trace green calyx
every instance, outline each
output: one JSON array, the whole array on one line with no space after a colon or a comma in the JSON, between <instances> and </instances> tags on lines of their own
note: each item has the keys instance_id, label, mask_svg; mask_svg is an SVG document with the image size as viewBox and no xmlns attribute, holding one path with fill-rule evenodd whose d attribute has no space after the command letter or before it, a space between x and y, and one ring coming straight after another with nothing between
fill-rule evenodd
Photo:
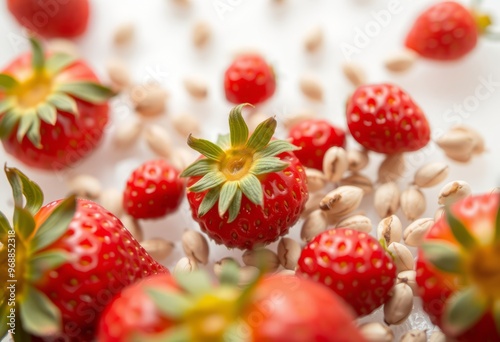
<instances>
[{"instance_id":1,"label":"green calyx","mask_svg":"<svg viewBox=\"0 0 500 342\"><path fill-rule=\"evenodd\" d=\"M189 146L202 154L205 158L200 159L189 166L182 172L181 177L202 177L187 190L194 192L208 191L200 206L197 214L201 217L205 214L218 202L218 212L221 218L227 212L229 212L228 222L232 222L237 216L240 209L242 196L246 196L250 201L257 205L263 206L263 192L259 177L263 175L284 170L289 165L276 157L281 153L296 150L295 146L286 141L280 140L271 140L276 128L276 120L272 118L267 119L259 125L251 135L242 116L242 108L248 104L243 104L232 108L229 117L229 126L230 130L229 137L225 136L220 137L217 144L203 139L199 139L189 136L188 141Z\"/></svg>"},{"instance_id":2,"label":"green calyx","mask_svg":"<svg viewBox=\"0 0 500 342\"><path fill-rule=\"evenodd\" d=\"M29 334L40 336L54 335L62 331L62 319L60 311L50 299L36 287L37 282L41 280L49 271L57 268L71 259L68 253L57 249L47 250L46 247L53 243L65 233L76 209L76 199L72 197L64 200L49 213L43 221L39 222L35 221L35 216L39 211L43 203L43 194L39 186L17 169L5 166L5 172L12 189L14 201L14 212L12 226L4 214L0 211L0 283L7 284L8 288L0 297L0 313L1 317L0 338L4 337L8 332L7 317L12 314L16 317L15 340L28 340Z\"/></svg>"},{"instance_id":3,"label":"green calyx","mask_svg":"<svg viewBox=\"0 0 500 342\"><path fill-rule=\"evenodd\" d=\"M5 95L0 102L0 138L7 138L17 126L16 138L20 143L26 136L36 147L41 148L40 125L42 121L54 126L57 120L57 111L63 111L78 116L78 110L75 98L95 104L103 103L114 95L110 89L94 82L86 81L71 81L58 79L58 75L71 65L76 62L76 58L66 54L56 53L46 58L40 42L34 38L30 38L32 53L32 72L22 79L16 79L14 75L0 74L0 89Z\"/></svg>"}]
</instances>

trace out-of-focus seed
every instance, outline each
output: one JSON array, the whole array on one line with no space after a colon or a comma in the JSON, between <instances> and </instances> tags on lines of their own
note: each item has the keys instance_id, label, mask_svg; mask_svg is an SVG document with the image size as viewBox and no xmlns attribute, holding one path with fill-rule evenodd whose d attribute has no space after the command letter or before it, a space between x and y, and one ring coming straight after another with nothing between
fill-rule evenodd
<instances>
[{"instance_id":1,"label":"out-of-focus seed","mask_svg":"<svg viewBox=\"0 0 500 342\"><path fill-rule=\"evenodd\" d=\"M192 39L193 45L197 48L201 48L207 45L207 44L210 40L212 35L212 30L210 26L207 22L201 21L199 21L194 25L192 33Z\"/></svg>"},{"instance_id":2,"label":"out-of-focus seed","mask_svg":"<svg viewBox=\"0 0 500 342\"><path fill-rule=\"evenodd\" d=\"M155 125L149 125L144 132L145 139L149 148L156 154L161 157L165 158L169 158L172 154L171 140L167 131L162 127L158 125L154 124Z\"/></svg>"},{"instance_id":3,"label":"out-of-focus seed","mask_svg":"<svg viewBox=\"0 0 500 342\"><path fill-rule=\"evenodd\" d=\"M391 298L384 304L384 320L386 324L393 325L398 325L403 323L407 319L411 312L413 308L413 291L406 283L400 283L395 285L393 289L393 294Z\"/></svg>"},{"instance_id":4,"label":"out-of-focus seed","mask_svg":"<svg viewBox=\"0 0 500 342\"><path fill-rule=\"evenodd\" d=\"M131 78L127 67L124 62L116 58L109 61L107 65L107 70L108 74L113 90L118 91L118 92L130 86L131 82Z\"/></svg>"},{"instance_id":5,"label":"out-of-focus seed","mask_svg":"<svg viewBox=\"0 0 500 342\"><path fill-rule=\"evenodd\" d=\"M385 240L387 246L394 242L400 242L402 235L402 224L399 218L395 215L391 215L381 220L377 227L377 238Z\"/></svg>"},{"instance_id":6,"label":"out-of-focus seed","mask_svg":"<svg viewBox=\"0 0 500 342\"><path fill-rule=\"evenodd\" d=\"M235 264L239 269L241 266L238 262L238 261L233 258L230 257L226 257L214 263L213 269L214 273L217 277L220 277L223 269L227 263L231 263Z\"/></svg>"},{"instance_id":7,"label":"out-of-focus seed","mask_svg":"<svg viewBox=\"0 0 500 342\"><path fill-rule=\"evenodd\" d=\"M119 148L125 148L130 146L137 141L140 135L143 128L143 122L137 116L133 116L123 121L118 123L113 136L113 143Z\"/></svg>"},{"instance_id":8,"label":"out-of-focus seed","mask_svg":"<svg viewBox=\"0 0 500 342\"><path fill-rule=\"evenodd\" d=\"M326 230L328 226L326 215L322 210L318 209L310 213L306 218L303 223L301 231L301 238L304 242L308 242L312 240L316 236Z\"/></svg>"},{"instance_id":9,"label":"out-of-focus seed","mask_svg":"<svg viewBox=\"0 0 500 342\"><path fill-rule=\"evenodd\" d=\"M204 265L208 263L209 251L209 246L207 241L205 237L200 233L196 231L192 230L186 230L182 236L182 244L185 254L189 257Z\"/></svg>"},{"instance_id":10,"label":"out-of-focus seed","mask_svg":"<svg viewBox=\"0 0 500 342\"><path fill-rule=\"evenodd\" d=\"M364 323L359 326L359 330L367 342L394 342L394 334L392 330L387 326L379 322L370 322L368 323Z\"/></svg>"},{"instance_id":11,"label":"out-of-focus seed","mask_svg":"<svg viewBox=\"0 0 500 342\"><path fill-rule=\"evenodd\" d=\"M285 237L280 240L278 247L278 255L281 265L285 268L289 270L294 270L297 265L301 252L301 248L298 242L290 238Z\"/></svg>"},{"instance_id":12,"label":"out-of-focus seed","mask_svg":"<svg viewBox=\"0 0 500 342\"><path fill-rule=\"evenodd\" d=\"M301 214L301 218L306 218L309 214L315 210L318 210L321 200L327 195L323 192L315 192L309 194L309 197L305 205L305 207Z\"/></svg>"},{"instance_id":13,"label":"out-of-focus seed","mask_svg":"<svg viewBox=\"0 0 500 342\"><path fill-rule=\"evenodd\" d=\"M305 169L307 179L308 189L310 193L318 191L323 190L327 184L328 181L324 173L316 169L310 168L306 168L306 171Z\"/></svg>"},{"instance_id":14,"label":"out-of-focus seed","mask_svg":"<svg viewBox=\"0 0 500 342\"><path fill-rule=\"evenodd\" d=\"M198 263L193 259L189 257L182 257L177 263L174 268L173 274L183 273L188 273L193 271L198 270Z\"/></svg>"},{"instance_id":15,"label":"out-of-focus seed","mask_svg":"<svg viewBox=\"0 0 500 342\"><path fill-rule=\"evenodd\" d=\"M146 240L140 242L141 245L155 260L160 261L166 259L171 253L175 245L171 242L160 238L154 238Z\"/></svg>"},{"instance_id":16,"label":"out-of-focus seed","mask_svg":"<svg viewBox=\"0 0 500 342\"><path fill-rule=\"evenodd\" d=\"M393 182L398 180L403 176L406 169L406 164L404 154L401 153L397 154L393 154L387 155L383 161L380 165L378 171L378 182L381 183Z\"/></svg>"},{"instance_id":17,"label":"out-of-focus seed","mask_svg":"<svg viewBox=\"0 0 500 342\"><path fill-rule=\"evenodd\" d=\"M106 209L115 215L115 216L120 217L123 213L123 196L122 192L113 188L109 188L102 191L98 200L99 203Z\"/></svg>"},{"instance_id":18,"label":"out-of-focus seed","mask_svg":"<svg viewBox=\"0 0 500 342\"><path fill-rule=\"evenodd\" d=\"M398 210L399 206L399 201L400 195L398 186L393 182L389 182L381 184L376 190L374 197L374 206L378 214L382 219L393 214Z\"/></svg>"},{"instance_id":19,"label":"out-of-focus seed","mask_svg":"<svg viewBox=\"0 0 500 342\"><path fill-rule=\"evenodd\" d=\"M260 273L260 272L259 268L252 266L244 266L240 268L239 276L238 285L242 287L246 286L255 280L255 279Z\"/></svg>"},{"instance_id":20,"label":"out-of-focus seed","mask_svg":"<svg viewBox=\"0 0 500 342\"><path fill-rule=\"evenodd\" d=\"M389 56L384 62L386 69L392 72L396 72L396 73L408 71L415 63L419 55L412 50L408 49L403 50L395 53Z\"/></svg>"},{"instance_id":21,"label":"out-of-focus seed","mask_svg":"<svg viewBox=\"0 0 500 342\"><path fill-rule=\"evenodd\" d=\"M308 53L314 53L316 52L322 47L324 39L324 35L323 30L320 26L316 26L312 28L307 32L307 33L304 40L304 47Z\"/></svg>"},{"instance_id":22,"label":"out-of-focus seed","mask_svg":"<svg viewBox=\"0 0 500 342\"><path fill-rule=\"evenodd\" d=\"M445 212L445 207L439 207L436 211L434 215L434 221L436 222L443 217L443 216Z\"/></svg>"},{"instance_id":23,"label":"out-of-focus seed","mask_svg":"<svg viewBox=\"0 0 500 342\"><path fill-rule=\"evenodd\" d=\"M364 69L359 65L352 62L350 62L342 64L342 69L343 73L353 86L358 87L366 83L366 74Z\"/></svg>"},{"instance_id":24,"label":"out-of-focus seed","mask_svg":"<svg viewBox=\"0 0 500 342\"><path fill-rule=\"evenodd\" d=\"M242 258L243 263L247 266L254 266L260 268L265 268L269 272L273 272L277 270L280 265L280 261L277 254L269 249L265 248L258 248L260 249L247 250L243 253Z\"/></svg>"},{"instance_id":25,"label":"out-of-focus seed","mask_svg":"<svg viewBox=\"0 0 500 342\"><path fill-rule=\"evenodd\" d=\"M135 33L135 28L134 24L130 23L123 23L116 28L113 34L113 42L115 46L122 47L130 44L132 41L134 37Z\"/></svg>"},{"instance_id":26,"label":"out-of-focus seed","mask_svg":"<svg viewBox=\"0 0 500 342\"><path fill-rule=\"evenodd\" d=\"M438 204L443 205L449 205L458 201L470 195L471 193L471 187L467 182L463 181L452 181L454 182L447 183L440 191L438 199Z\"/></svg>"},{"instance_id":27,"label":"out-of-focus seed","mask_svg":"<svg viewBox=\"0 0 500 342\"><path fill-rule=\"evenodd\" d=\"M400 204L402 210L404 215L409 221L413 221L421 216L425 212L426 208L426 199L424 195L421 190L414 186L410 186L409 188L405 190L401 193Z\"/></svg>"},{"instance_id":28,"label":"out-of-focus seed","mask_svg":"<svg viewBox=\"0 0 500 342\"><path fill-rule=\"evenodd\" d=\"M48 43L47 50L52 52L53 53L61 53L76 57L79 57L80 55L78 48L78 47L72 40L57 38L55 39L51 39Z\"/></svg>"},{"instance_id":29,"label":"out-of-focus seed","mask_svg":"<svg viewBox=\"0 0 500 342\"><path fill-rule=\"evenodd\" d=\"M300 88L303 94L309 98L316 101L323 101L323 88L318 78L312 75L306 74L300 78Z\"/></svg>"},{"instance_id":30,"label":"out-of-focus seed","mask_svg":"<svg viewBox=\"0 0 500 342\"><path fill-rule=\"evenodd\" d=\"M198 100L202 100L206 98L208 93L208 87L205 81L202 79L198 77L188 77L184 79L184 84L185 88L190 95L194 98Z\"/></svg>"},{"instance_id":31,"label":"out-of-focus seed","mask_svg":"<svg viewBox=\"0 0 500 342\"><path fill-rule=\"evenodd\" d=\"M192 115L187 113L182 114L171 117L171 121L172 125L179 135L186 139L190 134L197 135L200 131L200 122L196 117Z\"/></svg>"},{"instance_id":32,"label":"out-of-focus seed","mask_svg":"<svg viewBox=\"0 0 500 342\"><path fill-rule=\"evenodd\" d=\"M418 169L414 177L414 184L419 187L424 188L432 187L436 185L445 180L448 175L449 171L449 167L447 164L440 162L435 162L425 165L419 169Z\"/></svg>"},{"instance_id":33,"label":"out-of-focus seed","mask_svg":"<svg viewBox=\"0 0 500 342\"><path fill-rule=\"evenodd\" d=\"M83 198L94 200L100 197L102 189L100 182L96 177L89 175L85 174L81 174L74 177L69 180L67 184L69 192Z\"/></svg>"},{"instance_id":34,"label":"out-of-focus seed","mask_svg":"<svg viewBox=\"0 0 500 342\"><path fill-rule=\"evenodd\" d=\"M356 172L360 171L366 167L368 165L369 161L368 151L366 150L356 150L352 149L346 151L347 155L348 165L348 169L352 172Z\"/></svg>"},{"instance_id":35,"label":"out-of-focus seed","mask_svg":"<svg viewBox=\"0 0 500 342\"><path fill-rule=\"evenodd\" d=\"M165 89L158 84L154 83L146 83L148 84L138 85L132 86L130 90L130 97L135 109L137 113L144 117L155 117L165 113L166 107L166 102L168 95Z\"/></svg>"}]
</instances>

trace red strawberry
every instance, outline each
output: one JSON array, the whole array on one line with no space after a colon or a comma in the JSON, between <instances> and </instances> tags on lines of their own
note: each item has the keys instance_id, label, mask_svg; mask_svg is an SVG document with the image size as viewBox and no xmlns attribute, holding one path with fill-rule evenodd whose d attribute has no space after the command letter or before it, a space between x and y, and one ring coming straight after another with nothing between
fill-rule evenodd
<instances>
[{"instance_id":1,"label":"red strawberry","mask_svg":"<svg viewBox=\"0 0 500 342\"><path fill-rule=\"evenodd\" d=\"M97 321L104 308L121 289L137 280L153 274L169 271L152 259L115 216L94 202L72 197L50 203L42 207L43 195L39 187L18 170L6 168L6 173L13 188L15 203L14 223L12 228L4 215L0 213L0 241L4 247L0 252L0 283L14 286L13 290L3 293L0 300L0 310L2 321L0 328L0 337L4 336L10 328L3 319L14 310L16 340L29 342L29 336L47 337L69 341L93 341ZM23 193L28 201L23 208Z\"/></svg>"},{"instance_id":2,"label":"red strawberry","mask_svg":"<svg viewBox=\"0 0 500 342\"><path fill-rule=\"evenodd\" d=\"M198 160L182 172L181 177L189 177L187 196L194 220L200 224L202 230L218 244L223 244L230 248L251 249L256 245L271 243L288 232L289 228L297 222L308 198L308 193L304 168L292 151L296 147L285 141L279 140L271 140L276 127L276 121L273 117L261 123L251 136L241 114L243 104L234 108L229 115L230 135L221 138L217 144L190 136L187 144L205 157Z\"/></svg>"},{"instance_id":3,"label":"red strawberry","mask_svg":"<svg viewBox=\"0 0 500 342\"><path fill-rule=\"evenodd\" d=\"M417 265L417 282L419 286L419 293L423 300L423 306L433 322L439 326L445 334L460 341L482 341L487 342L500 341L500 194L486 194L484 195L467 197L451 206L429 231L420 250Z\"/></svg>"},{"instance_id":4,"label":"red strawberry","mask_svg":"<svg viewBox=\"0 0 500 342\"><path fill-rule=\"evenodd\" d=\"M414 151L423 148L430 141L430 128L424 113L408 94L399 87L391 84L361 85L348 100L346 111L347 124L352 135L357 142L367 149L380 153L391 154Z\"/></svg>"},{"instance_id":5,"label":"red strawberry","mask_svg":"<svg viewBox=\"0 0 500 342\"><path fill-rule=\"evenodd\" d=\"M235 104L246 103L257 104L263 102L269 98L274 94L276 86L275 76L272 67L259 54L245 54L237 57L228 68L224 75L224 87L227 100Z\"/></svg>"},{"instance_id":6,"label":"red strawberry","mask_svg":"<svg viewBox=\"0 0 500 342\"><path fill-rule=\"evenodd\" d=\"M162 217L177 210L183 198L185 186L183 181L179 176L179 172L165 160L160 159L148 161L132 172L127 182L123 197L123 204L126 212L131 216L137 219L150 219Z\"/></svg>"},{"instance_id":7,"label":"red strawberry","mask_svg":"<svg viewBox=\"0 0 500 342\"><path fill-rule=\"evenodd\" d=\"M360 316L369 314L387 301L396 278L396 268L392 258L379 243L376 239L365 233L350 229L339 228L326 231L317 236L303 249L298 262L297 275L310 278L330 288L345 300L356 312Z\"/></svg>"},{"instance_id":8,"label":"red strawberry","mask_svg":"<svg viewBox=\"0 0 500 342\"><path fill-rule=\"evenodd\" d=\"M212 286L207 275L198 271L190 274L176 275L176 279L169 275L158 275L143 280L127 288L111 303L103 314L100 322L98 338L100 342L165 341L262 341L285 342L325 341L323 342L364 341L354 324L351 311L343 301L326 288L311 281L291 276L275 275L260 279L243 289L237 287L233 281L239 277L226 274L220 285Z\"/></svg>"},{"instance_id":9,"label":"red strawberry","mask_svg":"<svg viewBox=\"0 0 500 342\"><path fill-rule=\"evenodd\" d=\"M7 3L9 10L20 24L43 37L49 38L56 37L74 37L83 34L87 28L89 16L89 0L53 1L25 0L8 0Z\"/></svg>"},{"instance_id":10,"label":"red strawberry","mask_svg":"<svg viewBox=\"0 0 500 342\"><path fill-rule=\"evenodd\" d=\"M5 150L27 165L44 169L62 169L75 163L93 151L99 143L108 120L108 99L112 94L110 90L97 83L98 79L89 67L83 62L71 56L58 53L45 56L38 41L31 39L33 53L22 55L11 63L0 75L0 136Z\"/></svg>"},{"instance_id":11,"label":"red strawberry","mask_svg":"<svg viewBox=\"0 0 500 342\"><path fill-rule=\"evenodd\" d=\"M322 171L323 165L323 158L327 150L332 146L345 147L345 132L341 129L332 125L328 121L321 119L309 119L299 122L290 128L289 135L292 144L300 147L300 150L296 150L294 153L304 166L317 169Z\"/></svg>"},{"instance_id":12,"label":"red strawberry","mask_svg":"<svg viewBox=\"0 0 500 342\"><path fill-rule=\"evenodd\" d=\"M459 3L454 1L443 1L432 6L425 11L418 17L406 38L405 45L409 48L417 52L420 56L431 59L444 61L451 60L456 60L461 58L473 50L477 43L479 33L485 29L490 24L489 17L474 13Z\"/></svg>"}]
</instances>

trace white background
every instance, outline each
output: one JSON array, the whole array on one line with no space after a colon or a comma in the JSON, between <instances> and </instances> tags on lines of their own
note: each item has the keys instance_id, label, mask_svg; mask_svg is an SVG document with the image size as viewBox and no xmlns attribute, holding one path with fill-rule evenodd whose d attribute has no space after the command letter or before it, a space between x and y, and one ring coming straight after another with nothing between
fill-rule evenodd
<instances>
[{"instance_id":1,"label":"white background","mask_svg":"<svg viewBox=\"0 0 500 342\"><path fill-rule=\"evenodd\" d=\"M438 63L421 60L407 74L395 75L385 72L383 59L401 48L405 35L416 15L434 1L394 1L374 0L342 1L320 0L289 0L280 6L269 0L193 0L190 8L182 11L170 1L93 0L90 28L77 42L82 55L106 82L105 65L110 58L121 58L129 67L135 82L144 83L152 79L159 81L169 91L168 112L165 117L151 121L163 125L172 132L172 139L177 146L185 146L184 141L168 125L168 117L188 112L198 117L202 123L204 138L214 138L218 132L227 132L227 114L231 106L223 97L223 73L235 50L242 48L255 48L260 50L274 66L278 76L278 90L274 97L258 109L265 113L276 116L279 121L305 108L311 108L338 125L345 127L343 108L345 100L353 88L341 73L341 65L349 58L366 68L369 82L394 82L406 89L421 106L429 118L435 138L456 123L467 124L483 133L489 151L469 164L459 164L449 161L451 171L447 181L462 179L470 183L475 193L487 192L500 184L500 48L499 42L481 40L474 52L456 63ZM106 188L122 189L130 172L142 162L154 157L142 141L127 151L117 150L110 142L116 124L134 115L122 97L114 100L115 112L104 142L97 152L70 170L54 174L23 167L0 148L0 163L21 168L44 188L47 202L66 195L65 180L76 174L88 173L98 177ZM178 240L185 228L197 229L191 220L185 202L180 211L162 220L144 222L146 237L161 236L176 242L176 250L164 263L171 268L183 254ZM28 48L21 29L12 19L5 8L0 8L0 67ZM304 73L310 73L320 78L325 91L324 103L315 103L308 100L299 92L298 79ZM432 143L427 150L408 155L409 170L400 183L402 188L411 181L412 171L430 161L446 159L441 151ZM474 111L462 117L454 108L472 99L483 78L498 82L487 100L481 100ZM182 85L182 80L189 75L201 75L209 84L209 98L202 102L191 100ZM114 28L131 21L136 27L136 37L131 47L119 51L111 44ZM318 24L325 31L325 46L319 54L312 56L305 53L302 42L307 31ZM209 22L213 30L213 39L205 49L198 51L191 43L192 27L199 19ZM371 28L372 37L351 56L345 56L340 46L354 45L356 32ZM0 209L10 216L11 210L10 192L5 177L0 176ZM210 258L211 263L227 255L239 256L240 252L212 246ZM427 216L432 216L437 207L437 188L425 190L428 200ZM398 9L389 16L383 28L376 22L376 13L392 7ZM373 156L367 175L375 179L380 156ZM372 196L362 203L375 225L378 221L371 209ZM500 2L489 0L484 5L500 17ZM420 316L416 314L411 319L413 326L422 326L415 322ZM291 231L294 237L298 236L300 224Z\"/></svg>"}]
</instances>

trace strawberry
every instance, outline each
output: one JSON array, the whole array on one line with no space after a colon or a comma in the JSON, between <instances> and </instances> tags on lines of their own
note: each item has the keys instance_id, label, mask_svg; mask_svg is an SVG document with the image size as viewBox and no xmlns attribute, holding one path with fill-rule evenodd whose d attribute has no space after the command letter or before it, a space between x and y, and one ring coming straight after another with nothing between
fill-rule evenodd
<instances>
[{"instance_id":1,"label":"strawberry","mask_svg":"<svg viewBox=\"0 0 500 342\"><path fill-rule=\"evenodd\" d=\"M433 322L439 326L445 334L460 341L478 341L491 342L500 340L500 194L485 194L468 197L451 205L429 231L419 251L416 271L419 294L423 300L423 307Z\"/></svg>"},{"instance_id":2,"label":"strawberry","mask_svg":"<svg viewBox=\"0 0 500 342\"><path fill-rule=\"evenodd\" d=\"M224 74L224 84L225 94L228 101L235 104L248 103L256 105L263 102L268 99L275 93L276 83L274 72L271 66L265 61L263 57L257 54L244 54L235 58Z\"/></svg>"},{"instance_id":3,"label":"strawberry","mask_svg":"<svg viewBox=\"0 0 500 342\"><path fill-rule=\"evenodd\" d=\"M345 147L345 132L341 129L331 124L327 121L322 119L306 119L294 125L290 128L289 135L291 139L291 143L301 148L295 151L294 153L304 166L317 169L322 171L323 165L323 158L327 150L332 146Z\"/></svg>"},{"instance_id":4,"label":"strawberry","mask_svg":"<svg viewBox=\"0 0 500 342\"><path fill-rule=\"evenodd\" d=\"M100 320L98 338L100 342L165 341L249 341L297 342L310 341L339 342L348 341L364 341L353 322L354 317L343 301L326 288L311 281L292 276L274 275L263 278L259 278L243 289L236 285L238 275L225 272L220 284L213 286L206 274L200 271L189 274L159 275L145 279L123 290L106 309Z\"/></svg>"},{"instance_id":5,"label":"strawberry","mask_svg":"<svg viewBox=\"0 0 500 342\"><path fill-rule=\"evenodd\" d=\"M9 10L16 19L21 25L43 37L49 38L56 37L64 37L68 38L78 36L84 33L88 25L89 13L89 0L53 1L25 0L8 0L7 5Z\"/></svg>"},{"instance_id":6,"label":"strawberry","mask_svg":"<svg viewBox=\"0 0 500 342\"><path fill-rule=\"evenodd\" d=\"M388 84L377 84L359 86L347 102L346 115L348 127L355 140L368 150L388 154L416 151L424 147L430 141L430 129L428 121L420 108L405 91L396 85Z\"/></svg>"},{"instance_id":7,"label":"strawberry","mask_svg":"<svg viewBox=\"0 0 500 342\"><path fill-rule=\"evenodd\" d=\"M123 205L126 212L131 216L137 219L150 219L162 217L177 210L183 198L185 190L184 181L179 176L179 171L164 160L160 159L146 162L134 170L127 181L126 187L123 196Z\"/></svg>"},{"instance_id":8,"label":"strawberry","mask_svg":"<svg viewBox=\"0 0 500 342\"><path fill-rule=\"evenodd\" d=\"M256 245L271 243L288 232L289 228L297 222L308 198L306 178L303 166L292 152L296 147L286 141L278 140L271 140L277 124L275 118L270 118L261 123L251 135L241 113L244 104L233 108L229 116L230 135L219 138L218 144L189 136L187 145L204 155L182 172L181 177L188 177L188 186L187 197L194 220L200 224L202 230L217 243L231 248L250 249Z\"/></svg>"},{"instance_id":9,"label":"strawberry","mask_svg":"<svg viewBox=\"0 0 500 342\"><path fill-rule=\"evenodd\" d=\"M312 279L328 287L343 298L356 312L359 317L369 314L387 301L396 278L396 268L392 258L377 240L368 234L350 229L338 228L325 231L318 235L308 243L301 253L296 272L298 276Z\"/></svg>"},{"instance_id":10,"label":"strawberry","mask_svg":"<svg viewBox=\"0 0 500 342\"><path fill-rule=\"evenodd\" d=\"M108 98L113 94L109 89L99 84L96 76L84 62L68 55L58 53L45 55L38 40L30 39L34 53L22 55L11 63L0 75L0 138L6 151L27 165L43 169L56 170L70 166L86 156L96 148L102 138L108 119Z\"/></svg>"},{"instance_id":11,"label":"strawberry","mask_svg":"<svg viewBox=\"0 0 500 342\"><path fill-rule=\"evenodd\" d=\"M483 32L491 23L489 17L470 10L466 8L460 3L453 1L443 1L432 6L423 12L416 20L406 38L405 45L410 49L416 51L421 57L443 61L448 61L460 59L472 51L475 47L477 43L479 33Z\"/></svg>"},{"instance_id":12,"label":"strawberry","mask_svg":"<svg viewBox=\"0 0 500 342\"><path fill-rule=\"evenodd\" d=\"M4 215L0 212L0 241L4 248L0 250L0 283L12 286L0 296L0 312L1 316L0 339L10 330L18 341L30 341L30 335L36 340L46 338L68 341L92 341L100 314L106 305L121 289L137 280L153 274L169 272L156 262L139 244L116 217L97 204L88 200L69 198L52 202L42 207L43 195L39 187L18 170L5 167L7 176L13 188L15 207L12 228ZM9 321L8 315L14 315L14 326L8 325ZM27 204L23 206L23 193Z\"/></svg>"}]
</instances>

